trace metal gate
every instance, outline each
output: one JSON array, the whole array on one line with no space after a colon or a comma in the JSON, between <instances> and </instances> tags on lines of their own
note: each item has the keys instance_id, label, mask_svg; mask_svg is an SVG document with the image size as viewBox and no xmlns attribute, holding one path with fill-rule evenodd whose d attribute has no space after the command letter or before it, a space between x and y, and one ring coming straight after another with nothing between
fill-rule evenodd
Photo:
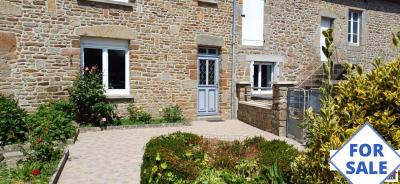
<instances>
[{"instance_id":1,"label":"metal gate","mask_svg":"<svg viewBox=\"0 0 400 184\"><path fill-rule=\"evenodd\" d=\"M303 122L306 109L312 107L313 111L318 113L320 109L321 104L320 103L321 95L319 89L313 89L293 88L289 88L287 96L287 113L286 132L286 136L296 140L304 144L305 129L301 128L300 126Z\"/></svg>"}]
</instances>

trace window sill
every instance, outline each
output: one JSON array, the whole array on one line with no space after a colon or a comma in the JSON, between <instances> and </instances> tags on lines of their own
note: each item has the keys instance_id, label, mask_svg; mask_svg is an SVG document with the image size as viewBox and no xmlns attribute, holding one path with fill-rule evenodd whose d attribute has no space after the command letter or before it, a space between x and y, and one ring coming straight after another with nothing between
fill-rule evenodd
<instances>
[{"instance_id":1,"label":"window sill","mask_svg":"<svg viewBox=\"0 0 400 184\"><path fill-rule=\"evenodd\" d=\"M107 95L106 98L111 100L116 99L131 99L135 98L131 95Z\"/></svg>"},{"instance_id":2,"label":"window sill","mask_svg":"<svg viewBox=\"0 0 400 184\"><path fill-rule=\"evenodd\" d=\"M348 43L349 46L357 47L361 45L358 43Z\"/></svg>"},{"instance_id":3,"label":"window sill","mask_svg":"<svg viewBox=\"0 0 400 184\"><path fill-rule=\"evenodd\" d=\"M212 4L218 4L218 0L198 0L198 2Z\"/></svg>"},{"instance_id":4,"label":"window sill","mask_svg":"<svg viewBox=\"0 0 400 184\"><path fill-rule=\"evenodd\" d=\"M124 2L109 0L80 0L82 1L95 2L109 4L117 5L122 6L133 7L134 5L133 3L129 2Z\"/></svg>"}]
</instances>

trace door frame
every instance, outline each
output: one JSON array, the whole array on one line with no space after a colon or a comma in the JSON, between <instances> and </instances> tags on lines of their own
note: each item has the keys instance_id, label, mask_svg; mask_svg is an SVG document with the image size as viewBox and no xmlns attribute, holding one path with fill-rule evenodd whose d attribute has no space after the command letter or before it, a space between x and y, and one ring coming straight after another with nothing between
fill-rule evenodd
<instances>
[{"instance_id":1,"label":"door frame","mask_svg":"<svg viewBox=\"0 0 400 184\"><path fill-rule=\"evenodd\" d=\"M197 59L197 87L196 92L197 100L196 109L198 116L205 116L218 115L219 113L219 98L220 68L220 59L219 55L199 55ZM210 86L214 86L216 91L215 94L216 94L215 99L215 112L200 112L199 109L199 100L200 102L199 96L199 92L201 88L206 89L206 90L210 88ZM200 74L199 70L200 68L200 60L215 60L214 76L215 78L215 85L201 85L199 84ZM206 78L208 82L208 64L206 68L207 73ZM208 100L206 100L206 108L208 108ZM208 93L208 91L205 92Z\"/></svg>"}]
</instances>

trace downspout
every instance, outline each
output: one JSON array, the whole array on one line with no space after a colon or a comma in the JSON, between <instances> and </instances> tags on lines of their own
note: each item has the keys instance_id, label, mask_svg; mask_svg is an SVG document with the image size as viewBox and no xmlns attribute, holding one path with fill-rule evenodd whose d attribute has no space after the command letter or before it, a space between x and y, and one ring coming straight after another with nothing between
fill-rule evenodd
<instances>
[{"instance_id":1,"label":"downspout","mask_svg":"<svg viewBox=\"0 0 400 184\"><path fill-rule=\"evenodd\" d=\"M237 0L233 0L233 9L232 28L232 32L231 36L232 36L231 40L232 54L232 58L231 75L232 73L231 80L231 119L236 119L236 105L235 101L236 87L236 27L237 11L238 7Z\"/></svg>"}]
</instances>

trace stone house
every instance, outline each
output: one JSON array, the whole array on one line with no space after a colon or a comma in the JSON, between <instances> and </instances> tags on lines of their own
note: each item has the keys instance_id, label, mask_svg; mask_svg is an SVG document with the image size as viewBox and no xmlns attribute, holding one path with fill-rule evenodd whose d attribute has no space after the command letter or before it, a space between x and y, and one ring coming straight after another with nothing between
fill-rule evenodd
<instances>
[{"instance_id":1,"label":"stone house","mask_svg":"<svg viewBox=\"0 0 400 184\"><path fill-rule=\"evenodd\" d=\"M271 95L273 86L300 83L318 69L324 59L320 54L321 40L321 29L334 28L338 48L335 56L340 60L361 63L367 63L376 57L394 57L390 42L390 34L400 29L400 5L397 1L357 0L203 0L0 0L0 92L18 99L21 106L31 111L39 104L55 99L68 97L67 89L82 68L97 66L103 71L103 82L108 98L123 110L130 103L137 104L154 115L158 115L158 108L173 104L178 104L183 107L185 115L190 118L205 117L235 118L241 95L237 96L236 87L241 84L252 86L251 91L245 94L253 97L258 95L265 96Z\"/></svg>"}]
</instances>

